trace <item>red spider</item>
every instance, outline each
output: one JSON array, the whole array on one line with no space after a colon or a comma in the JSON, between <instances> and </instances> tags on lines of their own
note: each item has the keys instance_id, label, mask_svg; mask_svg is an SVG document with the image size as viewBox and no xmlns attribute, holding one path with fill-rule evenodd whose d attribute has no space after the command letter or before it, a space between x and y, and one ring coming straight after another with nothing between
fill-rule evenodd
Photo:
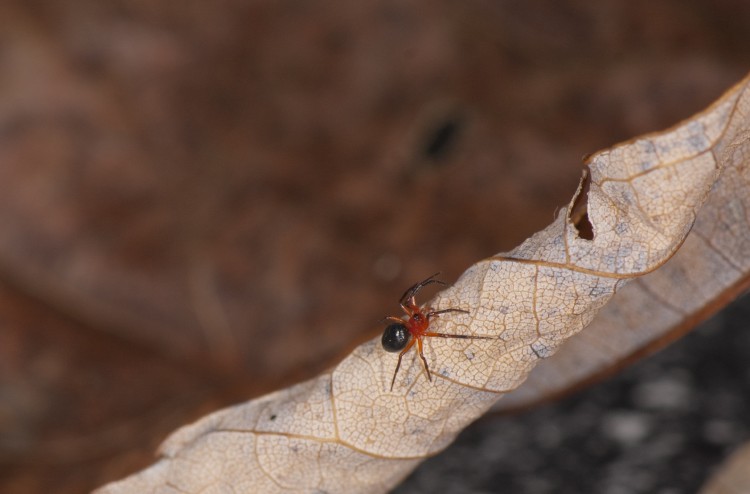
<instances>
[{"instance_id":1,"label":"red spider","mask_svg":"<svg viewBox=\"0 0 750 494\"><path fill-rule=\"evenodd\" d=\"M436 311L432 311L429 307L421 307L416 304L415 296L420 289L429 284L436 284L445 285L444 282L434 279L440 273L437 273L411 287L402 295L399 302L400 306L408 316L406 320L392 316L386 317L385 320L394 321L385 328L381 341L383 348L390 353L400 352L390 388L392 391L403 355L409 351L416 341L418 351L428 378L431 382L431 375L427 361L423 353L423 337L457 338L462 339L490 339L494 337L439 333L428 331L431 318L437 317L441 314L452 312L456 312L468 314L466 310L451 308Z\"/></svg>"}]
</instances>

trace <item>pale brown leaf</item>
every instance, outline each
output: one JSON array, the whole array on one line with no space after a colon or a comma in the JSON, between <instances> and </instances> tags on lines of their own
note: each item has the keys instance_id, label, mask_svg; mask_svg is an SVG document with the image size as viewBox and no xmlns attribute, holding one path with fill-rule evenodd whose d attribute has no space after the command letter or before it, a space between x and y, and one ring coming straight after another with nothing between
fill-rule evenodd
<instances>
[{"instance_id":1,"label":"pale brown leaf","mask_svg":"<svg viewBox=\"0 0 750 494\"><path fill-rule=\"evenodd\" d=\"M746 444L733 454L701 490L701 494L741 494L750 492L750 444Z\"/></svg>"},{"instance_id":2,"label":"pale brown leaf","mask_svg":"<svg viewBox=\"0 0 750 494\"><path fill-rule=\"evenodd\" d=\"M742 108L734 108L736 126L728 128L722 142L712 149L712 154L726 160L729 164L714 185L707 202L701 209L690 233L677 253L661 268L635 280L619 291L610 303L602 309L586 330L570 339L554 357L536 366L524 384L495 405L495 411L524 407L541 400L550 398L622 366L642 354L653 350L680 336L746 289L750 280L750 230L749 226L750 196L746 193L750 180L746 144L749 129L742 126L746 115ZM668 173L679 181L679 166ZM635 140L631 146L648 146L645 140ZM720 100L714 111L727 104L727 100ZM684 198L676 194L673 201L682 203ZM699 120L682 126L700 126ZM660 219L670 221L668 213Z\"/></svg>"},{"instance_id":3,"label":"pale brown leaf","mask_svg":"<svg viewBox=\"0 0 750 494\"><path fill-rule=\"evenodd\" d=\"M501 396L519 386L539 360L552 356L565 341L583 329L614 294L629 281L658 269L681 247L701 207L724 168L743 168L748 144L746 115L750 106L745 80L703 113L666 132L640 138L594 155L589 162L588 191L581 187L568 207L562 209L554 223L512 251L478 262L462 275L455 285L439 294L430 304L435 310L458 306L470 314L452 314L433 323L437 332L495 336L495 340L428 340L426 354L433 370L433 382L429 382L418 360L409 353L392 393L389 389L396 357L381 350L377 339L364 343L332 370L312 380L211 415L174 433L161 447L161 459L145 471L101 489L100 493L142 492L383 492L396 484L422 460L446 447L459 431L490 408Z\"/></svg>"}]
</instances>

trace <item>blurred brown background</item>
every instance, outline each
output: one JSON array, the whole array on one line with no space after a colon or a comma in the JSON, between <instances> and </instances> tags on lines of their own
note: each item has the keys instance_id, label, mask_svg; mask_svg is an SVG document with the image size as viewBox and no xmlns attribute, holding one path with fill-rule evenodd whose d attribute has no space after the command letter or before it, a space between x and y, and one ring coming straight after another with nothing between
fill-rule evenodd
<instances>
[{"instance_id":1,"label":"blurred brown background","mask_svg":"<svg viewBox=\"0 0 750 494\"><path fill-rule=\"evenodd\" d=\"M510 248L552 220L555 208L568 202L578 182L582 155L644 132L661 129L701 109L747 72L750 4L742 1L518 2L409 0L160 2L73 0L67 2L13 1L0 5L0 493L80 493L149 464L157 444L174 428L220 406L243 400L322 371L355 345L380 333L379 318L398 311L396 300L405 287L439 270L449 282L476 260Z\"/></svg>"}]
</instances>

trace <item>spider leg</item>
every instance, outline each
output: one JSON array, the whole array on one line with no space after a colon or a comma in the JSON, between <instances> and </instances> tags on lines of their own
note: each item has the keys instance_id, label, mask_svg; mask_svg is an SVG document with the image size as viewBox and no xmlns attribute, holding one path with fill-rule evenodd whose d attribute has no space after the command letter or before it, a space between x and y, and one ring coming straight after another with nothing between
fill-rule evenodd
<instances>
[{"instance_id":1,"label":"spider leg","mask_svg":"<svg viewBox=\"0 0 750 494\"><path fill-rule=\"evenodd\" d=\"M398 358L397 365L394 372L391 384L390 391L392 391L394 386L396 377L400 367L403 355L408 352L411 347L412 347L414 343L414 339L412 339L407 345L399 354Z\"/></svg>"},{"instance_id":2,"label":"spider leg","mask_svg":"<svg viewBox=\"0 0 750 494\"><path fill-rule=\"evenodd\" d=\"M436 317L440 315L441 314L452 312L456 312L460 313L469 314L470 312L466 310L454 308L447 308L449 309L444 309L436 311L431 311L426 313L425 316L429 318L432 317Z\"/></svg>"},{"instance_id":3,"label":"spider leg","mask_svg":"<svg viewBox=\"0 0 750 494\"><path fill-rule=\"evenodd\" d=\"M416 339L418 348L418 352L419 356L421 359L429 381L432 382L431 375L427 361L423 353L423 349L422 338L418 337L414 339Z\"/></svg>"},{"instance_id":4,"label":"spider leg","mask_svg":"<svg viewBox=\"0 0 750 494\"><path fill-rule=\"evenodd\" d=\"M419 308L416 304L416 302L413 296L410 298L412 299L407 302L402 302L401 301L400 306L405 313L410 317L413 315L415 311L419 310Z\"/></svg>"},{"instance_id":5,"label":"spider leg","mask_svg":"<svg viewBox=\"0 0 750 494\"><path fill-rule=\"evenodd\" d=\"M419 290L425 286L431 284L435 284L446 285L446 283L439 280L433 279L440 274L439 272L434 274L426 279L422 281L417 283L405 291L399 301L400 305L403 307L407 300L414 297ZM412 304L415 305L413 301L412 300Z\"/></svg>"},{"instance_id":6,"label":"spider leg","mask_svg":"<svg viewBox=\"0 0 750 494\"><path fill-rule=\"evenodd\" d=\"M496 339L496 337L492 336L474 335L470 335L452 334L433 332L425 332L422 336L437 337L447 338L466 339L483 339L487 340Z\"/></svg>"},{"instance_id":7,"label":"spider leg","mask_svg":"<svg viewBox=\"0 0 750 494\"><path fill-rule=\"evenodd\" d=\"M393 316L387 316L380 321L381 323L385 323L386 321L390 321L402 324L406 323L405 322L403 319Z\"/></svg>"}]
</instances>

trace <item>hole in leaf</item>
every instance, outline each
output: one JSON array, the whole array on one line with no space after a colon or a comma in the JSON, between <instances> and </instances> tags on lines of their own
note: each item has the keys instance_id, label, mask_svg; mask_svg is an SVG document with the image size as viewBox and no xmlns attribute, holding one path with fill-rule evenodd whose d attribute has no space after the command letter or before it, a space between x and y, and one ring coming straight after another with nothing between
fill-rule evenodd
<instances>
[{"instance_id":1,"label":"hole in leaf","mask_svg":"<svg viewBox=\"0 0 750 494\"><path fill-rule=\"evenodd\" d=\"M582 182L574 199L572 208L569 214L569 221L576 229L580 238L587 240L594 240L594 235L593 226L590 221L588 215L588 195L590 187L590 174L587 167L583 173Z\"/></svg>"}]
</instances>

